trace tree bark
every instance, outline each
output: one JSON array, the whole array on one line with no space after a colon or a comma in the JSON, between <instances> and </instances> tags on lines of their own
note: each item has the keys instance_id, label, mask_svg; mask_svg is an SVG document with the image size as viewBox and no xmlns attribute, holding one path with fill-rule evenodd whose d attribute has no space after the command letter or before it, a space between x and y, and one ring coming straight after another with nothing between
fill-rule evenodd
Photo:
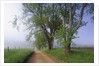
<instances>
[{"instance_id":1,"label":"tree bark","mask_svg":"<svg viewBox=\"0 0 99 66\"><path fill-rule=\"evenodd\" d=\"M66 47L65 45L65 54L67 57L70 53L71 51L71 47L70 49L72 39L71 38L67 38L68 43ZM69 36L74 36L71 34L69 34Z\"/></svg>"},{"instance_id":2,"label":"tree bark","mask_svg":"<svg viewBox=\"0 0 99 66\"><path fill-rule=\"evenodd\" d=\"M71 32L72 24L72 20L71 16L72 18L71 8L71 4L69 4L69 32L68 36L70 37L67 38L67 42L68 42L67 46L65 46L65 55L68 56L70 52L71 38L72 40L71 36Z\"/></svg>"},{"instance_id":3,"label":"tree bark","mask_svg":"<svg viewBox=\"0 0 99 66\"><path fill-rule=\"evenodd\" d=\"M65 55L68 56L69 55L71 50L70 45L69 43L69 45L64 47L65 51Z\"/></svg>"},{"instance_id":4,"label":"tree bark","mask_svg":"<svg viewBox=\"0 0 99 66\"><path fill-rule=\"evenodd\" d=\"M53 43L54 39L52 36L48 41L48 48L50 51L53 47Z\"/></svg>"},{"instance_id":5,"label":"tree bark","mask_svg":"<svg viewBox=\"0 0 99 66\"><path fill-rule=\"evenodd\" d=\"M51 44L51 42L48 42L48 49L51 50L52 49Z\"/></svg>"},{"instance_id":6,"label":"tree bark","mask_svg":"<svg viewBox=\"0 0 99 66\"><path fill-rule=\"evenodd\" d=\"M71 19L72 15L71 8L71 4L69 4L69 28L71 32L72 22L72 17Z\"/></svg>"},{"instance_id":7,"label":"tree bark","mask_svg":"<svg viewBox=\"0 0 99 66\"><path fill-rule=\"evenodd\" d=\"M80 13L78 24L76 26L73 31L73 33L80 27L82 19L83 19L83 16L84 10L87 4L85 2L82 6Z\"/></svg>"}]
</instances>

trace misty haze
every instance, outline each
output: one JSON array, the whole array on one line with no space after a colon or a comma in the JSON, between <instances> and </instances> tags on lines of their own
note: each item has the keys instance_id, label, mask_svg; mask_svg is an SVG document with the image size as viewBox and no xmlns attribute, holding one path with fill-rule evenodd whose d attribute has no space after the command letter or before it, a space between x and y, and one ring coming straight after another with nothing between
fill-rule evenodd
<instances>
[{"instance_id":1,"label":"misty haze","mask_svg":"<svg viewBox=\"0 0 99 66\"><path fill-rule=\"evenodd\" d=\"M63 3L59 4L49 3L41 3L43 4L33 3L5 3L4 6L4 42L5 54L5 58L7 58L7 54L6 53L14 52L17 51L16 55L19 51L22 55L23 53L20 52L22 48L22 52L26 52L28 53L24 53L32 56L31 57L27 60L23 62L36 63L36 61L33 60L35 60L37 59L35 55L36 55L35 53L41 53L42 56L43 54L42 52L46 53L56 58L56 61L53 61L52 58L50 62L49 60L48 63L61 63L62 61L72 63L80 63L78 62L92 63L95 61L93 60L92 61L89 59L85 61L84 60L80 61L71 61L68 57L67 60L63 60L63 58L59 58L59 56L53 56L56 54L53 54L61 51L65 52L63 54L64 56L63 57L70 55L70 53L74 52L75 53L77 49L78 54L81 51L79 50L78 52L77 48L86 48L89 50L81 50L82 54L84 52L91 52L92 55L92 60L93 58L94 40L94 17L93 19L94 12L93 7L94 9L94 5L90 3L85 4L81 3L80 4L76 3L67 4ZM46 61L37 61L38 64L39 63L46 63L48 62ZM12 62L6 60L3 62L8 63L14 63L14 61ZM71 47L75 48L76 46L76 49L72 49ZM30 55L34 53L34 54L33 58L32 55ZM62 56L61 54L63 53L59 53L59 55ZM79 56L78 59L80 59ZM59 61L57 61L58 58ZM18 63L20 62L15 62ZM33 61L31 61L32 59ZM26 50L27 49L29 50ZM91 48L91 51L90 50ZM52 51L54 52L51 52ZM42 57L43 59L43 56Z\"/></svg>"},{"instance_id":2,"label":"misty haze","mask_svg":"<svg viewBox=\"0 0 99 66\"><path fill-rule=\"evenodd\" d=\"M19 17L22 13L22 6L23 8L22 4L5 4L5 24L4 22L5 28L5 33L4 31L5 35L5 49L7 46L16 47L14 46L18 47L21 46L22 47L23 46L28 47L26 46L30 47L29 46L31 47L30 43L27 43L25 39L25 37L28 32L24 31L26 29L23 27L22 26L21 30L19 30L19 33L17 29L13 28L13 25L10 23L8 23L14 19L11 19L15 16L13 15L18 15ZM90 16L86 16L86 14L84 18L86 19L86 22L87 20L89 24L86 25L88 26L82 27L80 28L77 36L79 37L79 38L72 40L76 43L74 44L78 44L75 46L78 46L81 47L79 46L83 47L81 46L86 47L86 46L89 47L87 46L92 47L94 46L94 27L93 29L94 25L90 19ZM18 44L17 45L17 41L20 41L23 42L21 43L20 43L18 42ZM57 46L56 41L55 43L56 45L53 46ZM26 44L24 45L25 44L21 44L24 43Z\"/></svg>"}]
</instances>

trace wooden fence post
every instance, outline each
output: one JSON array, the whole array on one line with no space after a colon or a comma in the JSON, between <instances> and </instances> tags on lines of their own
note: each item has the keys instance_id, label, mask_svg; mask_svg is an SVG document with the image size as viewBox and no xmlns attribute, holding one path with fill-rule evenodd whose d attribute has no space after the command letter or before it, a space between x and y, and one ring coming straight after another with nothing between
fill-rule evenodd
<instances>
[{"instance_id":1,"label":"wooden fence post","mask_svg":"<svg viewBox=\"0 0 99 66\"><path fill-rule=\"evenodd\" d=\"M9 52L9 45L7 49Z\"/></svg>"}]
</instances>

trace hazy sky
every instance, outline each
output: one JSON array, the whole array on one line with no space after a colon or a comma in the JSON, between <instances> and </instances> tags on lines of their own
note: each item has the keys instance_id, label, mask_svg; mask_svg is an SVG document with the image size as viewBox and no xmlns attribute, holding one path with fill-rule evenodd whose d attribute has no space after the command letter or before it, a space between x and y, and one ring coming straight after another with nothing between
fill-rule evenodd
<instances>
[{"instance_id":1,"label":"hazy sky","mask_svg":"<svg viewBox=\"0 0 99 66\"><path fill-rule=\"evenodd\" d=\"M24 27L23 26L19 27L21 28L18 33L18 29L17 31L15 27L14 29L13 26L10 22L11 20L12 22L15 15L21 16L19 15L23 14L21 13L22 9L22 5L20 4L5 4L4 7L4 19L5 17L4 24L4 38L5 44L5 48L8 46L12 47L16 46L17 47L21 46L22 47L30 47L31 45L25 41L25 37L27 33L24 31Z\"/></svg>"},{"instance_id":2,"label":"hazy sky","mask_svg":"<svg viewBox=\"0 0 99 66\"><path fill-rule=\"evenodd\" d=\"M22 10L22 4L14 4L8 3L10 4L5 4L4 7L4 20L5 18L4 23L4 40L7 41L19 41L24 42L25 41L25 37L27 33L22 30L24 29L22 29L18 32L15 28L14 29L11 23L8 22L11 21L12 21L14 16L15 15L16 15L20 16L22 13L21 14ZM84 15L84 18L88 23L86 26L82 27L77 31L79 31L77 36L78 36L80 37L74 40L73 41L78 45L92 45L93 47L94 43L94 25L93 21L90 20L90 15ZM20 27L22 28L24 27Z\"/></svg>"},{"instance_id":3,"label":"hazy sky","mask_svg":"<svg viewBox=\"0 0 99 66\"><path fill-rule=\"evenodd\" d=\"M22 11L22 5L20 4L5 4L4 10L5 8L4 12L4 16L5 20L3 21L5 21L4 26L5 30L4 34L5 32L5 39L9 39L10 41L10 39L15 40L24 41L25 39L23 38L25 38L24 34L26 34L22 31L18 32L19 31L12 27L14 26L9 22L13 20L14 16L15 15L19 15L20 17L21 13L20 11Z\"/></svg>"}]
</instances>

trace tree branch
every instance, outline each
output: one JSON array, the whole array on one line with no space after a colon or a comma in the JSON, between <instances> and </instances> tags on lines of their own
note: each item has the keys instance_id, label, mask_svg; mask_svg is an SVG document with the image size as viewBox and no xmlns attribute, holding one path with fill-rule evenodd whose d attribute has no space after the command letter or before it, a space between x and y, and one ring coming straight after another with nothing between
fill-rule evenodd
<instances>
[{"instance_id":1,"label":"tree branch","mask_svg":"<svg viewBox=\"0 0 99 66\"><path fill-rule=\"evenodd\" d=\"M74 4L72 10L73 8L72 17L72 21L73 23L73 18L75 14L76 7L76 3Z\"/></svg>"},{"instance_id":2,"label":"tree branch","mask_svg":"<svg viewBox=\"0 0 99 66\"><path fill-rule=\"evenodd\" d=\"M49 34L44 25L41 26L41 27L45 35L47 40L49 41L49 35L47 34Z\"/></svg>"},{"instance_id":3,"label":"tree branch","mask_svg":"<svg viewBox=\"0 0 99 66\"><path fill-rule=\"evenodd\" d=\"M87 3L83 4L81 9L79 19L78 23L74 29L73 34L80 26L82 21L84 9L85 8L87 4L85 4Z\"/></svg>"},{"instance_id":4,"label":"tree branch","mask_svg":"<svg viewBox=\"0 0 99 66\"><path fill-rule=\"evenodd\" d=\"M27 4L23 3L23 6L27 8L29 11L35 15L35 14L29 6L29 4Z\"/></svg>"},{"instance_id":5,"label":"tree branch","mask_svg":"<svg viewBox=\"0 0 99 66\"><path fill-rule=\"evenodd\" d=\"M72 26L72 20L71 15L72 17L71 10L71 4L69 4L69 28L73 27Z\"/></svg>"}]
</instances>

